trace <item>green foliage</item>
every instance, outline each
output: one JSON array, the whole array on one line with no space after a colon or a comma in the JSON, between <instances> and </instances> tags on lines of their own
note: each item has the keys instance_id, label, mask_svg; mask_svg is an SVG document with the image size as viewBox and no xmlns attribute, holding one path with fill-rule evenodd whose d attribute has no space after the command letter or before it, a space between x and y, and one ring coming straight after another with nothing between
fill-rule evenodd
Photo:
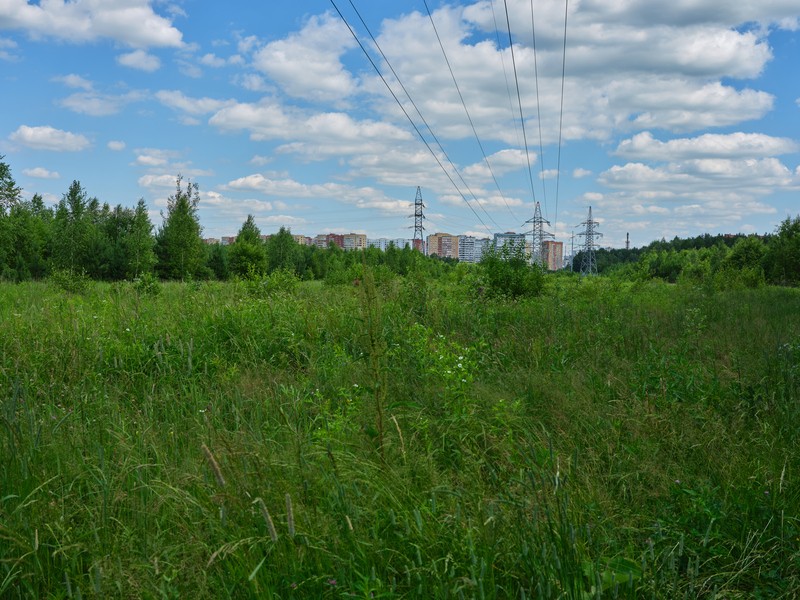
<instances>
[{"instance_id":1,"label":"green foliage","mask_svg":"<svg viewBox=\"0 0 800 600\"><path fill-rule=\"evenodd\" d=\"M281 294L292 295L295 293L301 281L294 272L288 270L282 269L277 270L265 276L251 269L245 281L249 294L255 297L266 298Z\"/></svg>"},{"instance_id":2,"label":"green foliage","mask_svg":"<svg viewBox=\"0 0 800 600\"><path fill-rule=\"evenodd\" d=\"M55 214L53 226L52 249L52 261L54 268L74 270L79 269L85 270L90 250L91 224L91 215L87 215L87 195L79 181L75 180L59 202Z\"/></svg>"},{"instance_id":3,"label":"green foliage","mask_svg":"<svg viewBox=\"0 0 800 600\"><path fill-rule=\"evenodd\" d=\"M68 269L54 269L50 274L49 281L62 290L74 294L83 294L88 290L91 283L91 280L85 272Z\"/></svg>"},{"instance_id":4,"label":"green foliage","mask_svg":"<svg viewBox=\"0 0 800 600\"><path fill-rule=\"evenodd\" d=\"M465 293L470 271L432 280L422 256L410 279L378 281L367 254L354 253L364 270L360 286L324 286L278 270L267 277L281 290L290 276L293 291L253 297L244 283L160 284L156 295L129 283L88 285L82 294L66 294L55 284L0 285L0 353L13 368L0 370L0 529L0 594L4 597L216 597L575 598L791 597L800 584L800 499L797 492L800 374L800 295L793 289L769 287L720 291L708 287L553 275L536 302L513 302ZM425 295L414 311L412 293Z\"/></svg>"},{"instance_id":5,"label":"green foliage","mask_svg":"<svg viewBox=\"0 0 800 600\"><path fill-rule=\"evenodd\" d=\"M304 269L299 266L302 259L302 254L299 246L292 236L288 229L281 227L277 234L273 235L268 239L266 244L267 248L268 272L272 272L280 269L293 271L296 273L302 273Z\"/></svg>"},{"instance_id":6,"label":"green foliage","mask_svg":"<svg viewBox=\"0 0 800 600\"><path fill-rule=\"evenodd\" d=\"M134 288L138 293L149 296L155 296L160 294L162 290L162 286L158 279L151 273L142 273L141 275L133 280Z\"/></svg>"},{"instance_id":7,"label":"green foliage","mask_svg":"<svg viewBox=\"0 0 800 600\"><path fill-rule=\"evenodd\" d=\"M228 252L228 260L230 272L238 277L251 277L264 275L267 270L267 252L261 237L260 230L256 227L253 215L248 215L237 236L235 243L230 246Z\"/></svg>"},{"instance_id":8,"label":"green foliage","mask_svg":"<svg viewBox=\"0 0 800 600\"><path fill-rule=\"evenodd\" d=\"M158 258L157 270L161 278L183 280L204 275L205 255L198 214L199 194L199 186L195 183L187 182L186 189L181 188L182 177L178 175L175 194L169 197L167 203L167 214L162 216L164 221L156 236L156 254Z\"/></svg>"},{"instance_id":9,"label":"green foliage","mask_svg":"<svg viewBox=\"0 0 800 600\"><path fill-rule=\"evenodd\" d=\"M206 265L216 279L223 281L227 280L230 276L230 269L228 251L229 246L223 246L220 242L206 246Z\"/></svg>"},{"instance_id":10,"label":"green foliage","mask_svg":"<svg viewBox=\"0 0 800 600\"><path fill-rule=\"evenodd\" d=\"M157 262L155 251L155 238L153 234L153 226L150 220L144 200L140 198L132 215L127 214L129 221L120 242L123 258L124 269L126 278L136 278L151 274Z\"/></svg>"},{"instance_id":11,"label":"green foliage","mask_svg":"<svg viewBox=\"0 0 800 600\"><path fill-rule=\"evenodd\" d=\"M539 265L531 265L523 247L513 247L509 245L505 245L498 249L491 247L484 252L480 262L483 283L486 294L497 296L520 297L532 297L540 295L544 287L544 275Z\"/></svg>"},{"instance_id":12,"label":"green foliage","mask_svg":"<svg viewBox=\"0 0 800 600\"><path fill-rule=\"evenodd\" d=\"M16 184L12 176L10 166L3 160L5 156L0 154L0 218L3 215L19 202L21 190Z\"/></svg>"},{"instance_id":13,"label":"green foliage","mask_svg":"<svg viewBox=\"0 0 800 600\"><path fill-rule=\"evenodd\" d=\"M785 285L800 285L800 215L793 218L788 217L779 224L775 235L771 239L767 247L763 262L767 278L770 283Z\"/></svg>"}]
</instances>

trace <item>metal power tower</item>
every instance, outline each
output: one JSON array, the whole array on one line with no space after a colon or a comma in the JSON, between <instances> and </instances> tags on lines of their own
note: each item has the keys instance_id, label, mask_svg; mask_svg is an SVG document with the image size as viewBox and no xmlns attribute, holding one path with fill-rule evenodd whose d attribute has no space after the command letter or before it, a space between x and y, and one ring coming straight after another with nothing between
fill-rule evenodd
<instances>
[{"instance_id":1,"label":"metal power tower","mask_svg":"<svg viewBox=\"0 0 800 600\"><path fill-rule=\"evenodd\" d=\"M581 265L581 275L588 275L597 274L597 268L595 256L596 238L602 237L603 234L597 231L597 226L600 224L592 218L592 210L590 205L587 220L580 224L585 226L585 231L578 234L584 237L583 251Z\"/></svg>"},{"instance_id":2,"label":"metal power tower","mask_svg":"<svg viewBox=\"0 0 800 600\"><path fill-rule=\"evenodd\" d=\"M540 204L537 200L535 204L535 210L533 218L525 222L527 224L532 224L532 228L531 232L533 238L532 245L531 262L546 268L547 264L545 253L545 239L554 239L554 235L545 230L545 225L550 225L550 222L542 217Z\"/></svg>"},{"instance_id":3,"label":"metal power tower","mask_svg":"<svg viewBox=\"0 0 800 600\"><path fill-rule=\"evenodd\" d=\"M414 219L414 228L413 247L421 252L425 255L424 238L424 227L423 222L425 218L424 215L423 210L425 206L422 199L421 188L418 186L416 191Z\"/></svg>"}]
</instances>

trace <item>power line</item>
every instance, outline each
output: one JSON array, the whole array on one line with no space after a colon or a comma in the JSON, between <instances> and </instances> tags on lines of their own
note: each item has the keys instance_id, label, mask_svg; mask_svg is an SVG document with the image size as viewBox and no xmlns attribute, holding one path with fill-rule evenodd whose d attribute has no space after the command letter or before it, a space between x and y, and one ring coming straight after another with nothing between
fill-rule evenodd
<instances>
[{"instance_id":1,"label":"power line","mask_svg":"<svg viewBox=\"0 0 800 600\"><path fill-rule=\"evenodd\" d=\"M540 96L539 91L538 63L536 45L536 35L534 11L534 0L530 1L531 12L532 44L534 63L535 86L537 109L537 118L539 138L540 154L539 159L541 174L543 193L543 198L545 209L545 214L547 214L547 202L544 167L544 155L542 129Z\"/></svg>"},{"instance_id":2,"label":"power line","mask_svg":"<svg viewBox=\"0 0 800 600\"><path fill-rule=\"evenodd\" d=\"M334 8L382 81L421 140L432 155L453 186L476 217L490 234L491 230L481 218L464 194L455 182L417 126L406 110L355 32L346 19L334 0L330 0ZM384 59L412 105L434 139L453 170L478 204L484 211L489 219L494 221L472 192L434 133L431 127L424 118L405 87L400 80L377 41L362 18L360 13L351 0L348 0L350 4L381 55ZM500 229L499 225L495 222L495 226Z\"/></svg>"},{"instance_id":3,"label":"power line","mask_svg":"<svg viewBox=\"0 0 800 600\"><path fill-rule=\"evenodd\" d=\"M423 0L430 21L446 63L457 92L473 132L475 138L482 154L487 167L505 205L509 212L515 220L518 220L509 206L497 180L475 126L469 111L449 60L437 28L433 19L431 11L428 5L427 0Z\"/></svg>"},{"instance_id":4,"label":"power line","mask_svg":"<svg viewBox=\"0 0 800 600\"><path fill-rule=\"evenodd\" d=\"M506 17L513 68L519 109L521 125L522 129L528 169L529 181L533 199L535 203L535 193L532 175L532 171L524 119L522 110L521 95L519 85L519 81L517 72L516 63L508 9L507 0L504 0L505 13Z\"/></svg>"},{"instance_id":5,"label":"power line","mask_svg":"<svg viewBox=\"0 0 800 600\"><path fill-rule=\"evenodd\" d=\"M557 162L556 187L555 208L555 217L554 221L557 229L558 217L558 208L560 185L560 172L562 141L563 120L565 88L566 54L567 38L568 10L569 0L565 0L564 28L562 60L562 75L561 88L560 111Z\"/></svg>"},{"instance_id":6,"label":"power line","mask_svg":"<svg viewBox=\"0 0 800 600\"><path fill-rule=\"evenodd\" d=\"M516 136L518 145L520 140L519 131L514 114L512 95L502 50L501 47L500 33L495 12L495 0L490 0L490 3L495 30L498 52L500 56L504 77L506 84L506 89L509 102L509 107Z\"/></svg>"}]
</instances>

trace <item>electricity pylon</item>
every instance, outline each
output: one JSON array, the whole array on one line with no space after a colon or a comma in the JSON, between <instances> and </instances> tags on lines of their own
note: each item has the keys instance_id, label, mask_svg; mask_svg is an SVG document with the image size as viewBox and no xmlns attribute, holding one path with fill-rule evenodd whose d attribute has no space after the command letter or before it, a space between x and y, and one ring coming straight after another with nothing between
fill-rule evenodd
<instances>
[{"instance_id":1,"label":"electricity pylon","mask_svg":"<svg viewBox=\"0 0 800 600\"><path fill-rule=\"evenodd\" d=\"M542 217L540 204L537 200L535 204L535 210L533 218L525 222L527 224L532 224L532 228L531 232L533 238L532 242L531 263L540 265L543 269L547 267L547 262L545 254L544 243L546 239L553 239L554 235L546 231L544 225L550 225L550 222Z\"/></svg>"},{"instance_id":2,"label":"electricity pylon","mask_svg":"<svg viewBox=\"0 0 800 600\"><path fill-rule=\"evenodd\" d=\"M413 246L425 255L424 238L424 227L423 222L425 218L423 211L424 207L421 191L421 189L418 185L415 199L414 226Z\"/></svg>"},{"instance_id":3,"label":"electricity pylon","mask_svg":"<svg viewBox=\"0 0 800 600\"><path fill-rule=\"evenodd\" d=\"M585 231L578 234L584 237L583 251L581 265L581 275L587 275L597 274L597 268L595 256L596 239L604 235L596 230L599 223L592 218L592 211L591 206L589 208L588 219L580 224L585 226Z\"/></svg>"}]
</instances>

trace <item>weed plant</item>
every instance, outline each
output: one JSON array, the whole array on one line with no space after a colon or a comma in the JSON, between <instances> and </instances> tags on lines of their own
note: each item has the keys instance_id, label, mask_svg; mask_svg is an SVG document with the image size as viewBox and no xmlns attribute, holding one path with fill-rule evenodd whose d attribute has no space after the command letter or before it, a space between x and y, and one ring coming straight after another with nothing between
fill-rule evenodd
<instances>
[{"instance_id":1,"label":"weed plant","mask_svg":"<svg viewBox=\"0 0 800 600\"><path fill-rule=\"evenodd\" d=\"M539 297L491 297L477 292L469 273L453 281L430 280L412 269L403 280L362 265L357 281L302 282L280 275L263 282L162 284L157 291L148 283L84 284L78 294L38 282L0 288L0 598L679 598L792 598L800 586L800 492L797 484L800 375L800 292L767 287L733 290L550 275Z\"/></svg>"}]
</instances>

